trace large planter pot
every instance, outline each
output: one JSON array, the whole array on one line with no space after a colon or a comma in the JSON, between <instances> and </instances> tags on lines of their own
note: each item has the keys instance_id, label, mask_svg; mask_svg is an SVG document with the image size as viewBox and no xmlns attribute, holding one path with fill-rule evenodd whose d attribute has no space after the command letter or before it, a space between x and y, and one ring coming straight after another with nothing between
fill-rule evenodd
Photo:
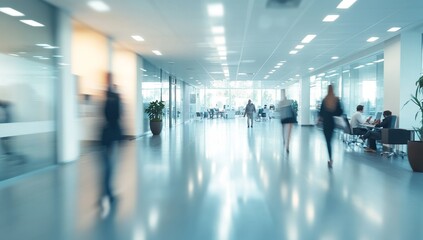
<instances>
[{"instance_id":1,"label":"large planter pot","mask_svg":"<svg viewBox=\"0 0 423 240\"><path fill-rule=\"evenodd\" d=\"M423 141L409 141L407 145L408 157L411 168L416 172L423 172Z\"/></svg>"},{"instance_id":2,"label":"large planter pot","mask_svg":"<svg viewBox=\"0 0 423 240\"><path fill-rule=\"evenodd\" d=\"M150 121L150 129L154 136L155 135L159 135L161 133L162 129L162 121Z\"/></svg>"}]
</instances>

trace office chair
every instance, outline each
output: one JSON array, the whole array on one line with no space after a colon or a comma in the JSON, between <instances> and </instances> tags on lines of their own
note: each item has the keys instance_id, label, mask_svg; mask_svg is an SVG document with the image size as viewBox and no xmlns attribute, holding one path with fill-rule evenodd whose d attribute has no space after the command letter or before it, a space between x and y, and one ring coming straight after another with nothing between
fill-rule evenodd
<instances>
[{"instance_id":1,"label":"office chair","mask_svg":"<svg viewBox=\"0 0 423 240\"><path fill-rule=\"evenodd\" d=\"M408 143L408 141L413 139L413 132L409 130L404 129L392 128L384 128L386 129L381 129L381 140L382 144L395 145L404 145ZM400 151L392 149L392 151L385 151L380 154L383 155L387 154L387 157L397 156L401 156L403 158L408 154L404 151Z\"/></svg>"},{"instance_id":2,"label":"office chair","mask_svg":"<svg viewBox=\"0 0 423 240\"><path fill-rule=\"evenodd\" d=\"M356 145L361 146L362 144L363 143L359 142L359 138L357 138L361 135L355 134L353 132L351 126L348 119L346 115L342 115L342 119L344 120L345 124L344 129L343 127L344 137L344 143L348 144L347 145L347 146Z\"/></svg>"}]
</instances>

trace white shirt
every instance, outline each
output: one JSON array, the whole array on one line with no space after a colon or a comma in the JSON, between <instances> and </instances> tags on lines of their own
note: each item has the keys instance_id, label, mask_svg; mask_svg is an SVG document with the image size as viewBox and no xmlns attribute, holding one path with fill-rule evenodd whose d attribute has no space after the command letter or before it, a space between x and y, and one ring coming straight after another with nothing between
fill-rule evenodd
<instances>
[{"instance_id":1,"label":"white shirt","mask_svg":"<svg viewBox=\"0 0 423 240\"><path fill-rule=\"evenodd\" d=\"M365 121L362 116L362 113L361 112L357 112L352 116L351 120L351 124L350 124L352 129L355 128L361 127L359 125L364 123Z\"/></svg>"}]
</instances>

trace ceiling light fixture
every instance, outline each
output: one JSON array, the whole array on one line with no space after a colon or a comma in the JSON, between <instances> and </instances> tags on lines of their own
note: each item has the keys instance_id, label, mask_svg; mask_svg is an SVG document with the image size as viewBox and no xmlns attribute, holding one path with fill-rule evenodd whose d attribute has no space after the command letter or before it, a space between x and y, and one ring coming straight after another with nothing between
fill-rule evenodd
<instances>
[{"instance_id":1,"label":"ceiling light fixture","mask_svg":"<svg viewBox=\"0 0 423 240\"><path fill-rule=\"evenodd\" d=\"M210 17L218 17L223 16L224 12L223 5L221 4L209 4L208 7L208 13Z\"/></svg>"},{"instance_id":2,"label":"ceiling light fixture","mask_svg":"<svg viewBox=\"0 0 423 240\"><path fill-rule=\"evenodd\" d=\"M401 29L400 27L393 27L387 30L389 32L395 32Z\"/></svg>"},{"instance_id":3,"label":"ceiling light fixture","mask_svg":"<svg viewBox=\"0 0 423 240\"><path fill-rule=\"evenodd\" d=\"M35 27L44 27L44 25L40 23L33 20L19 20L22 22L28 25Z\"/></svg>"},{"instance_id":4,"label":"ceiling light fixture","mask_svg":"<svg viewBox=\"0 0 423 240\"><path fill-rule=\"evenodd\" d=\"M224 27L220 26L215 26L217 27L212 27L212 33L215 34L223 34L225 32Z\"/></svg>"},{"instance_id":5,"label":"ceiling light fixture","mask_svg":"<svg viewBox=\"0 0 423 240\"><path fill-rule=\"evenodd\" d=\"M157 50L152 50L153 53L160 56L161 55L163 54L159 51Z\"/></svg>"},{"instance_id":6,"label":"ceiling light fixture","mask_svg":"<svg viewBox=\"0 0 423 240\"><path fill-rule=\"evenodd\" d=\"M373 62L378 63L385 61L384 60L384 59L380 59Z\"/></svg>"},{"instance_id":7,"label":"ceiling light fixture","mask_svg":"<svg viewBox=\"0 0 423 240\"><path fill-rule=\"evenodd\" d=\"M367 39L367 42L374 42L378 40L380 38L378 37L369 37L371 38Z\"/></svg>"},{"instance_id":8,"label":"ceiling light fixture","mask_svg":"<svg viewBox=\"0 0 423 240\"><path fill-rule=\"evenodd\" d=\"M220 45L221 45L225 44L226 40L225 42L225 37L221 36L217 36L219 37L214 37L214 40L215 44Z\"/></svg>"},{"instance_id":9,"label":"ceiling light fixture","mask_svg":"<svg viewBox=\"0 0 423 240\"><path fill-rule=\"evenodd\" d=\"M24 14L12 8L6 7L2 7L4 8L0 8L0 12L2 12L8 15L16 17L21 16L25 16Z\"/></svg>"},{"instance_id":10,"label":"ceiling light fixture","mask_svg":"<svg viewBox=\"0 0 423 240\"><path fill-rule=\"evenodd\" d=\"M311 67L307 69L310 71L315 70L313 69L315 68Z\"/></svg>"},{"instance_id":11,"label":"ceiling light fixture","mask_svg":"<svg viewBox=\"0 0 423 240\"><path fill-rule=\"evenodd\" d=\"M48 47L51 45L47 44L36 44L36 46L44 47Z\"/></svg>"},{"instance_id":12,"label":"ceiling light fixture","mask_svg":"<svg viewBox=\"0 0 423 240\"><path fill-rule=\"evenodd\" d=\"M339 57L338 56L334 56L330 58L333 60L339 59Z\"/></svg>"},{"instance_id":13,"label":"ceiling light fixture","mask_svg":"<svg viewBox=\"0 0 423 240\"><path fill-rule=\"evenodd\" d=\"M321 21L326 22L333 22L340 16L338 15L328 15Z\"/></svg>"},{"instance_id":14,"label":"ceiling light fixture","mask_svg":"<svg viewBox=\"0 0 423 240\"><path fill-rule=\"evenodd\" d=\"M296 49L300 49L304 48L304 45L298 45L294 48Z\"/></svg>"},{"instance_id":15,"label":"ceiling light fixture","mask_svg":"<svg viewBox=\"0 0 423 240\"><path fill-rule=\"evenodd\" d=\"M147 70L143 68L140 68L140 70L142 70L144 72L148 71Z\"/></svg>"},{"instance_id":16,"label":"ceiling light fixture","mask_svg":"<svg viewBox=\"0 0 423 240\"><path fill-rule=\"evenodd\" d=\"M298 52L297 50L293 50L288 53L292 55L299 53Z\"/></svg>"},{"instance_id":17,"label":"ceiling light fixture","mask_svg":"<svg viewBox=\"0 0 423 240\"><path fill-rule=\"evenodd\" d=\"M106 12L110 11L110 7L104 2L100 0L92 0L87 3L87 4L89 7L98 12Z\"/></svg>"},{"instance_id":18,"label":"ceiling light fixture","mask_svg":"<svg viewBox=\"0 0 423 240\"><path fill-rule=\"evenodd\" d=\"M313 34L309 34L311 35L308 35L300 42L305 43L309 43L317 36Z\"/></svg>"},{"instance_id":19,"label":"ceiling light fixture","mask_svg":"<svg viewBox=\"0 0 423 240\"><path fill-rule=\"evenodd\" d=\"M144 41L144 38L138 35L135 35L131 36L134 40L139 41L139 42Z\"/></svg>"},{"instance_id":20,"label":"ceiling light fixture","mask_svg":"<svg viewBox=\"0 0 423 240\"><path fill-rule=\"evenodd\" d=\"M351 7L356 1L357 0L344 0L336 7L339 9L347 9Z\"/></svg>"}]
</instances>

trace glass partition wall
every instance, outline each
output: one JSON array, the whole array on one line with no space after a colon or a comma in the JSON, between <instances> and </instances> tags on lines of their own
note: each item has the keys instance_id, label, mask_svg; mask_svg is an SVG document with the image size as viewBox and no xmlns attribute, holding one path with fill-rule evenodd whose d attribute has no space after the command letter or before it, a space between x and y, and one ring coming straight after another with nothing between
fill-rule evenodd
<instances>
[{"instance_id":1,"label":"glass partition wall","mask_svg":"<svg viewBox=\"0 0 423 240\"><path fill-rule=\"evenodd\" d=\"M334 85L335 94L340 97L344 108L344 112L348 117L356 112L356 106L360 104L364 106L364 110L363 114L366 116L373 116L378 112L383 111L383 85L384 57L382 52L351 63L310 77L310 101L311 121L315 122L318 109L320 106L322 98L327 94L327 86L330 84Z\"/></svg>"},{"instance_id":2,"label":"glass partition wall","mask_svg":"<svg viewBox=\"0 0 423 240\"><path fill-rule=\"evenodd\" d=\"M32 19L44 25L44 27L34 27L21 23L22 17L13 17L0 12L0 32L2 32L0 47L0 180L10 178L31 171L54 164L56 157L56 98L55 94L60 58L57 53L59 49L54 34L55 21L54 17L55 9L46 3L38 1L18 1L6 0L2 2L2 7L9 7L25 14L25 19Z\"/></svg>"}]
</instances>

